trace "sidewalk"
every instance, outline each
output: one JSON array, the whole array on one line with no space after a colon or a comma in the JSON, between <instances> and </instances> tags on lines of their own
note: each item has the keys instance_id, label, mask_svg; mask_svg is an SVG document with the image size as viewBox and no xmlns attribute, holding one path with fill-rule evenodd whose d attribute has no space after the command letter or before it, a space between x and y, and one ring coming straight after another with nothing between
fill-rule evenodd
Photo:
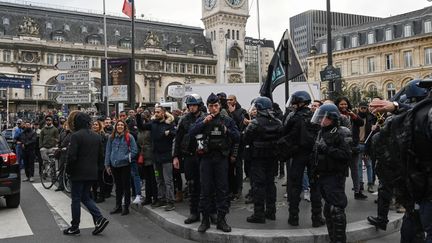
<instances>
[{"instance_id":1,"label":"sidewalk","mask_svg":"<svg viewBox=\"0 0 432 243\"><path fill-rule=\"evenodd\" d=\"M253 204L245 204L243 199L231 203L230 213L227 216L227 220L233 229L231 233L224 233L216 230L214 225L206 234L197 233L198 223L186 226L183 222L189 214L188 202L176 203L176 211L166 212L162 208L154 209L150 207L133 206L134 209L142 213L163 228L168 231L184 238L197 241L214 242L328 242L327 229L325 226L318 228L312 228L310 203L303 200L300 205L300 226L296 227L291 226L287 223L288 215L287 202L283 195L285 193L286 187L281 186L285 179L280 180L276 180L276 184L278 192L277 201L277 210L276 221L267 220L267 224L253 224L246 222L246 218L252 214L253 210ZM365 241L371 239L379 238L395 232L399 230L401 223L401 219L403 215L392 212L389 216L390 221L387 231L380 231L366 222L366 217L370 215L376 215L376 205L374 202L377 196L367 192L369 198L364 201L354 200L351 179L347 177L346 192L349 202L346 210L347 220L347 236L349 242ZM249 188L248 183L244 183L244 188L243 193L245 194Z\"/></svg>"}]
</instances>

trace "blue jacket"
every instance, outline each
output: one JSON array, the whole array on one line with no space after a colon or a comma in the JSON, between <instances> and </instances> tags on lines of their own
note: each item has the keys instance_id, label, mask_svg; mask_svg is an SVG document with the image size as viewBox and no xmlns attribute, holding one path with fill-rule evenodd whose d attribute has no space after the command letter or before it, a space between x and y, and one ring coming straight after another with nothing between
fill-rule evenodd
<instances>
[{"instance_id":1,"label":"blue jacket","mask_svg":"<svg viewBox=\"0 0 432 243\"><path fill-rule=\"evenodd\" d=\"M134 137L129 133L130 143L130 149L128 146L124 135L120 135L120 136L116 134L115 138L113 140L110 136L107 142L105 154L105 166L117 167L121 167L126 166L130 163L129 160L129 152L132 159L132 162L135 163L138 151L136 143Z\"/></svg>"}]
</instances>

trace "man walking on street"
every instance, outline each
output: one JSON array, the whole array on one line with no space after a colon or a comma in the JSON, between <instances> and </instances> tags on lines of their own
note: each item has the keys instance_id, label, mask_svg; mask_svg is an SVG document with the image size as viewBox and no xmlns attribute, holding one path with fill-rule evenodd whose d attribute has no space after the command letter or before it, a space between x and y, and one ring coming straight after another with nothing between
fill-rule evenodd
<instances>
[{"instance_id":1,"label":"man walking on street","mask_svg":"<svg viewBox=\"0 0 432 243\"><path fill-rule=\"evenodd\" d=\"M90 130L90 124L91 120L90 116L81 112L76 115L74 122L74 127L76 132L72 133L68 154L68 159L67 172L69 173L72 184L71 192L72 202L71 206L72 212L72 216L71 227L70 227L62 232L66 235L76 235L80 234L79 226L81 209L80 206L81 201L86 207L92 216L95 224L95 228L92 233L94 235L101 233L109 223L107 219L103 217L101 213L90 196L90 189L93 184L98 178L98 164L103 164L103 145L101 136L95 133Z\"/></svg>"},{"instance_id":2,"label":"man walking on street","mask_svg":"<svg viewBox=\"0 0 432 243\"><path fill-rule=\"evenodd\" d=\"M48 156L50 153L54 153L54 150L58 143L59 135L58 129L53 125L53 117L49 115L45 117L45 125L41 131L39 139L39 143L41 155L44 163L48 162Z\"/></svg>"}]
</instances>

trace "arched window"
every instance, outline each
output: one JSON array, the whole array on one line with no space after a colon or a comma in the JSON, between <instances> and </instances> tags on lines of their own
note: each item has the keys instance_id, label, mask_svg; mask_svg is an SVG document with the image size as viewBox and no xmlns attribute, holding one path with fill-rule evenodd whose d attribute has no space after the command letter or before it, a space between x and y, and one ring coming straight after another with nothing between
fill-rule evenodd
<instances>
[{"instance_id":1,"label":"arched window","mask_svg":"<svg viewBox=\"0 0 432 243\"><path fill-rule=\"evenodd\" d=\"M389 99L393 97L396 93L396 90L395 85L391 82L386 85L387 99Z\"/></svg>"},{"instance_id":2,"label":"arched window","mask_svg":"<svg viewBox=\"0 0 432 243\"><path fill-rule=\"evenodd\" d=\"M239 31L237 29L236 34L236 39L239 40Z\"/></svg>"},{"instance_id":3,"label":"arched window","mask_svg":"<svg viewBox=\"0 0 432 243\"><path fill-rule=\"evenodd\" d=\"M232 30L232 38L234 41L235 37L235 30Z\"/></svg>"},{"instance_id":4,"label":"arched window","mask_svg":"<svg viewBox=\"0 0 432 243\"><path fill-rule=\"evenodd\" d=\"M229 39L230 39L230 33L231 33L230 29L228 29L226 38Z\"/></svg>"}]
</instances>

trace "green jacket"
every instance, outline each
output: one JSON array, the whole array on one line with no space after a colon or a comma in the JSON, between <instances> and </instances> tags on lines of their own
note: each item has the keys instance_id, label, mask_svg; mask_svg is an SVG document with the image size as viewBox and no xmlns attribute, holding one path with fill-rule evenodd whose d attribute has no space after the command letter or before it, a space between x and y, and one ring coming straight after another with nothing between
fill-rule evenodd
<instances>
[{"instance_id":1,"label":"green jacket","mask_svg":"<svg viewBox=\"0 0 432 243\"><path fill-rule=\"evenodd\" d=\"M52 148L57 146L59 138L59 133L57 128L53 126L49 127L45 126L41 131L39 139L39 147L42 148Z\"/></svg>"}]
</instances>

